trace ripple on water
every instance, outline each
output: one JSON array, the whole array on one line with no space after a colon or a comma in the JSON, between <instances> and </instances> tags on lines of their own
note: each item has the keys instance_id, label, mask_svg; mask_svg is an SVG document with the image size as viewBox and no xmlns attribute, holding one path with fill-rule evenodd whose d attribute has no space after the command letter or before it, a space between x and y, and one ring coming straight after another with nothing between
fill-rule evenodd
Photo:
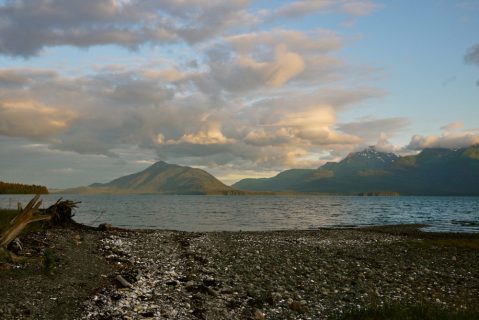
<instances>
[{"instance_id":1,"label":"ripple on water","mask_svg":"<svg viewBox=\"0 0 479 320\"><path fill-rule=\"evenodd\" d=\"M93 225L105 222L118 226L133 228L148 228L171 229L190 231L211 231L300 229L327 227L348 227L391 224L420 223L428 224L427 231L479 232L479 197L362 197L340 196L185 196L150 195L115 196L93 195L47 195L42 197L46 207L61 197L82 202L76 213L75 219L82 223ZM0 195L0 207L11 208L18 202L27 203L32 197L28 195Z\"/></svg>"}]
</instances>

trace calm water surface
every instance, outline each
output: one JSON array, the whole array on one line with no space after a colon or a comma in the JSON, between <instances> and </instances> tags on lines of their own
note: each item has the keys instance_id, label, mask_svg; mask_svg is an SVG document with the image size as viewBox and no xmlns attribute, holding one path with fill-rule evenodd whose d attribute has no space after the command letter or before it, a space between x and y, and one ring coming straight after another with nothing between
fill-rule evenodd
<instances>
[{"instance_id":1,"label":"calm water surface","mask_svg":"<svg viewBox=\"0 0 479 320\"><path fill-rule=\"evenodd\" d=\"M76 212L75 221L91 225L107 222L119 227L171 229L189 231L248 231L294 229L313 229L321 227L340 227L419 223L430 225L425 230L432 231L479 232L479 197L365 197L343 196L199 196L151 195L110 196L100 195L56 195L43 196L45 208L60 198L82 201ZM15 195L0 195L0 208L15 208L18 200L25 205L33 196Z\"/></svg>"}]
</instances>

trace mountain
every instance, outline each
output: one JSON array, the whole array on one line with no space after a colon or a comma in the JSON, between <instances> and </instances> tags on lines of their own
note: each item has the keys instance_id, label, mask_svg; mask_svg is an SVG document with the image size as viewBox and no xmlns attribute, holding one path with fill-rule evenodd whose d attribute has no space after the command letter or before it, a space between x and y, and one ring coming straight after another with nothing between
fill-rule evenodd
<instances>
[{"instance_id":1,"label":"mountain","mask_svg":"<svg viewBox=\"0 0 479 320\"><path fill-rule=\"evenodd\" d=\"M246 179L238 182L232 186L242 190L269 191L287 191L317 193L362 194L389 194L422 195L479 195L479 145L458 149L424 149L419 155L400 157L391 153L380 152L371 147L360 152L352 153L338 163L330 162L317 169L303 170L294 169L285 171L272 178L254 179Z\"/></svg>"},{"instance_id":2,"label":"mountain","mask_svg":"<svg viewBox=\"0 0 479 320\"><path fill-rule=\"evenodd\" d=\"M380 152L371 147L362 151L350 154L339 163L329 162L317 169L293 169L282 172L276 176L271 178L249 179L244 179L234 184L233 187L241 190L270 191L278 192L282 191L305 192L320 192L335 193L356 192L346 186L351 183L348 180L353 176L362 175L375 172L379 173L386 167L399 158L396 154ZM316 184L320 181L322 185L320 190ZM342 189L338 184L342 185Z\"/></svg>"},{"instance_id":3,"label":"mountain","mask_svg":"<svg viewBox=\"0 0 479 320\"><path fill-rule=\"evenodd\" d=\"M295 189L299 183L316 171L313 169L291 169L280 173L276 176L271 178L264 178L254 179L250 178L244 179L238 182L233 185L234 188L242 190L259 191L270 191L274 192L285 191L291 191Z\"/></svg>"},{"instance_id":4,"label":"mountain","mask_svg":"<svg viewBox=\"0 0 479 320\"><path fill-rule=\"evenodd\" d=\"M206 171L199 169L170 164L160 161L140 172L121 177L104 184L98 183L93 184L87 187L82 187L62 191L66 193L114 194L118 193L123 194L224 194L237 194L244 193L227 186Z\"/></svg>"}]
</instances>

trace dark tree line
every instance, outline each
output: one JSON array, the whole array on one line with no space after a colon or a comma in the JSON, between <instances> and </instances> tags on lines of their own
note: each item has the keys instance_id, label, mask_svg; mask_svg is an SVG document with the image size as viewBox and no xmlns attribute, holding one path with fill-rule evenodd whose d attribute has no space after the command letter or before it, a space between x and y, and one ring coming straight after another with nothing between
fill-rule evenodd
<instances>
[{"instance_id":1,"label":"dark tree line","mask_svg":"<svg viewBox=\"0 0 479 320\"><path fill-rule=\"evenodd\" d=\"M17 183L11 183L1 182L0 180L0 194L47 194L49 193L47 187L43 186L35 185L29 185Z\"/></svg>"}]
</instances>

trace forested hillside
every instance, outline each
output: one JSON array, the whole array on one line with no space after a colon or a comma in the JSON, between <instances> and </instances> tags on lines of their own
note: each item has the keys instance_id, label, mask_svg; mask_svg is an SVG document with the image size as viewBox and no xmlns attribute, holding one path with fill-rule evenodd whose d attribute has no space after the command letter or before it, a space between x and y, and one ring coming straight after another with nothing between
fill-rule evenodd
<instances>
[{"instance_id":1,"label":"forested hillside","mask_svg":"<svg viewBox=\"0 0 479 320\"><path fill-rule=\"evenodd\" d=\"M38 185L29 185L17 183L9 183L0 181L0 194L47 194L49 193L47 187Z\"/></svg>"}]
</instances>

